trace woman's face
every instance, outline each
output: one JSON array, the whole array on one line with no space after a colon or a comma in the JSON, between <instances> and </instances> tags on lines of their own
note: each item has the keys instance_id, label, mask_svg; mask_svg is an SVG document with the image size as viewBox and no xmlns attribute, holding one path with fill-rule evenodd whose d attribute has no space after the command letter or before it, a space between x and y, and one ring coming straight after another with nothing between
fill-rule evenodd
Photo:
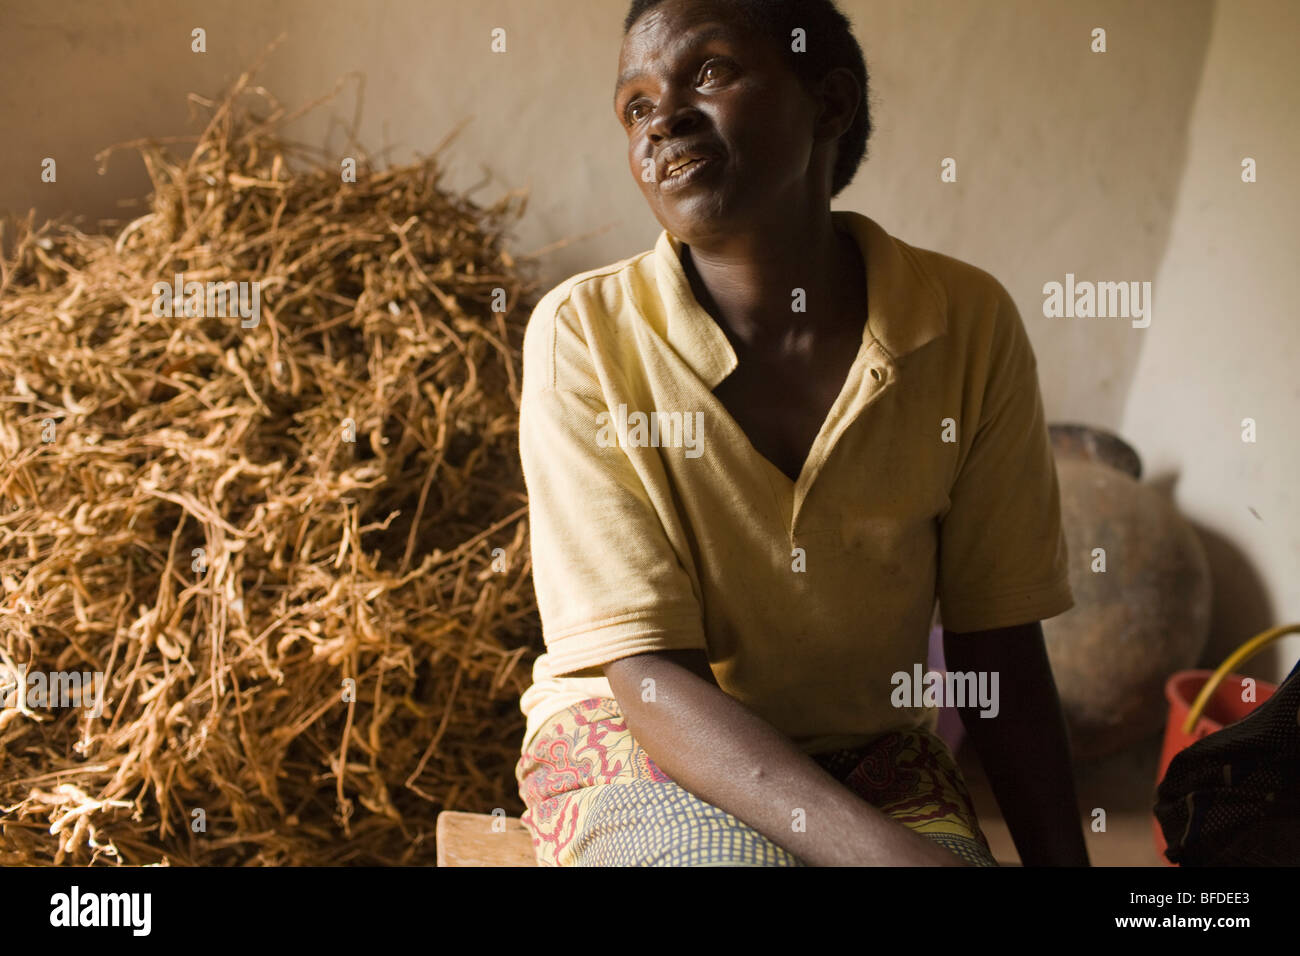
<instances>
[{"instance_id":1,"label":"woman's face","mask_svg":"<svg viewBox=\"0 0 1300 956\"><path fill-rule=\"evenodd\" d=\"M688 243L769 228L813 202L828 202L826 171L812 166L817 105L770 40L752 31L728 5L711 0L665 0L638 19L624 39L613 106L627 134L629 167L657 220L668 232Z\"/></svg>"}]
</instances>

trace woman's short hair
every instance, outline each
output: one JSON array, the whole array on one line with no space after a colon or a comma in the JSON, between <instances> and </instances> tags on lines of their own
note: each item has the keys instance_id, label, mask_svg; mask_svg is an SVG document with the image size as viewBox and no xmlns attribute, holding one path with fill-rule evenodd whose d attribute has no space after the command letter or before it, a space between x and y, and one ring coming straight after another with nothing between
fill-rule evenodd
<instances>
[{"instance_id":1,"label":"woman's short hair","mask_svg":"<svg viewBox=\"0 0 1300 956\"><path fill-rule=\"evenodd\" d=\"M872 129L868 99L868 72L860 45L853 34L850 22L832 0L720 0L736 8L754 29L774 42L794 72L810 91L831 70L842 67L849 69L859 82L863 96L851 125L840 138L832 174L832 196L838 195L853 179L867 152L867 143ZM640 17L664 0L632 0L624 25L624 35ZM794 51L795 29L803 30L804 52Z\"/></svg>"}]
</instances>

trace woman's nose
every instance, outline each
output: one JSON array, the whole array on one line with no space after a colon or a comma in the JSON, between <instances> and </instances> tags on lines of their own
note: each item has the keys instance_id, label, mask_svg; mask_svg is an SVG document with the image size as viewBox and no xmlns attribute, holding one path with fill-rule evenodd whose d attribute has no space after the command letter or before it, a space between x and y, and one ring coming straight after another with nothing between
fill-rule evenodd
<instances>
[{"instance_id":1,"label":"woman's nose","mask_svg":"<svg viewBox=\"0 0 1300 956\"><path fill-rule=\"evenodd\" d=\"M681 99L669 100L665 98L660 103L655 115L648 126L648 135L652 142L657 143L664 139L668 139L688 134L700 122L702 115L691 102Z\"/></svg>"}]
</instances>

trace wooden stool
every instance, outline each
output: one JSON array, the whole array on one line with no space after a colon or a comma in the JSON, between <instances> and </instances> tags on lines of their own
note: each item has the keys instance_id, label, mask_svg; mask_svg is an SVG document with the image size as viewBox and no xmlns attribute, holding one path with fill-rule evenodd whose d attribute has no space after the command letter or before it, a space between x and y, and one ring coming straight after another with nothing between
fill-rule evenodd
<instances>
[{"instance_id":1,"label":"wooden stool","mask_svg":"<svg viewBox=\"0 0 1300 956\"><path fill-rule=\"evenodd\" d=\"M518 818L454 811L443 811L437 816L435 833L436 849L436 865L440 867L522 866L533 867L537 865L530 834ZM501 819L506 825L501 829Z\"/></svg>"}]
</instances>

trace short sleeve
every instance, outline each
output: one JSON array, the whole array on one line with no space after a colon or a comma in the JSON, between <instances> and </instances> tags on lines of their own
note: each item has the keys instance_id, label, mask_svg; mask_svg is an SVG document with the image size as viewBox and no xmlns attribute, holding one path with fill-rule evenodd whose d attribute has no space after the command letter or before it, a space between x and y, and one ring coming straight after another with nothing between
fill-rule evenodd
<instances>
[{"instance_id":1,"label":"short sleeve","mask_svg":"<svg viewBox=\"0 0 1300 956\"><path fill-rule=\"evenodd\" d=\"M941 520L938 579L940 611L945 629L961 633L1013 626L1054 617L1075 605L1069 582L1068 552L1062 524L1058 481L1045 420L1035 358L1023 322L1009 294L999 285L999 302L988 353L986 380L975 435L951 490L949 508Z\"/></svg>"},{"instance_id":2,"label":"short sleeve","mask_svg":"<svg viewBox=\"0 0 1300 956\"><path fill-rule=\"evenodd\" d=\"M567 388L525 386L520 410L520 454L528 493L533 576L551 672L558 676L593 668L624 656L664 650L706 649L700 604L645 484L623 448L598 442L603 401Z\"/></svg>"}]
</instances>

